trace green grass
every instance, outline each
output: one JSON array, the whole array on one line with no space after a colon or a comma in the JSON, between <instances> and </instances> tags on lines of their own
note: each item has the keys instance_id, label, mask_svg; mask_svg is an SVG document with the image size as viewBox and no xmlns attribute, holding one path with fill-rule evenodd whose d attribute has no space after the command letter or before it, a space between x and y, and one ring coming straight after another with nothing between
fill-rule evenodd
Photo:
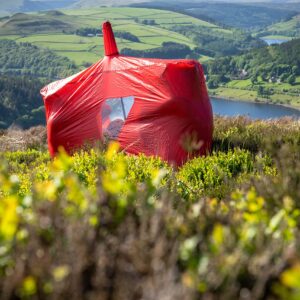
<instances>
[{"instance_id":1,"label":"green grass","mask_svg":"<svg viewBox=\"0 0 300 300\"><path fill-rule=\"evenodd\" d=\"M0 38L3 39L16 40L21 37L18 35L1 35Z\"/></svg>"},{"instance_id":2,"label":"green grass","mask_svg":"<svg viewBox=\"0 0 300 300\"><path fill-rule=\"evenodd\" d=\"M193 24L216 31L219 34L231 34L230 30L220 28L214 24L178 13L155 9L133 8L123 7L125 8L104 8L90 9L62 10L63 15L55 16L44 13L35 13L23 15L10 19L8 23L0 25L0 39L13 39L19 42L29 42L40 47L48 48L54 51L58 54L65 56L73 60L80 65L85 62L95 63L103 54L103 42L101 37L92 37L90 38L77 36L73 34L63 34L61 30L73 31L81 27L96 27L101 28L101 24L108 19L111 22L114 30L121 30L128 31L135 35L140 39L141 43L133 43L129 41L121 39L117 39L119 49L128 48L139 50L144 50L159 47L164 42L175 42L185 44L192 48L196 46L190 39L183 35L170 30L172 26ZM148 19L155 20L158 25L150 26L142 24L142 21ZM31 25L33 21L42 22L40 26L36 25ZM210 57L202 56L201 61L207 61ZM58 22L55 26L49 25L49 22Z\"/></svg>"},{"instance_id":3,"label":"green grass","mask_svg":"<svg viewBox=\"0 0 300 300\"><path fill-rule=\"evenodd\" d=\"M54 51L59 55L64 56L69 58L70 60L74 61L77 65L88 64L93 64L93 63L98 61L99 59L99 55L98 53L96 54L92 52L85 51L79 52L81 51L71 51L65 50L67 51ZM100 57L103 52L100 51Z\"/></svg>"},{"instance_id":4,"label":"green grass","mask_svg":"<svg viewBox=\"0 0 300 300\"><path fill-rule=\"evenodd\" d=\"M294 28L296 24L296 23L300 21L300 15L295 16L295 17L288 21L282 22L277 23L268 27L268 29L281 31L286 30L290 30Z\"/></svg>"},{"instance_id":5,"label":"green grass","mask_svg":"<svg viewBox=\"0 0 300 300\"><path fill-rule=\"evenodd\" d=\"M292 39L291 37L280 35L268 35L261 38L266 39L273 39L284 40L288 41Z\"/></svg>"},{"instance_id":6,"label":"green grass","mask_svg":"<svg viewBox=\"0 0 300 300\"><path fill-rule=\"evenodd\" d=\"M262 81L261 79L254 85L261 85L267 88L270 88L275 90L276 91L280 92L284 89L288 90L288 92L295 93L299 90L300 86L299 87L300 80L300 76L296 77L296 83L293 85L283 82L277 83L276 81L275 83ZM253 87L250 79L246 79L248 80L234 80L228 83L227 86L230 87L239 88L244 89Z\"/></svg>"},{"instance_id":7,"label":"green grass","mask_svg":"<svg viewBox=\"0 0 300 300\"><path fill-rule=\"evenodd\" d=\"M251 85L251 80L249 79L247 80L233 80L227 84L228 87L233 88L239 88L241 89L251 87L252 83Z\"/></svg>"},{"instance_id":8,"label":"green grass","mask_svg":"<svg viewBox=\"0 0 300 300\"><path fill-rule=\"evenodd\" d=\"M96 19L95 18L104 20L105 19L116 20L117 22L132 21L132 19L137 18L141 21L148 19L155 20L156 24L164 25L167 27L173 24L190 24L199 25L205 27L215 28L226 32L231 30L222 29L216 25L208 22L179 13L162 10L154 9L134 8L124 7L120 8L116 7L117 8L101 8L90 10L92 9L76 10L62 10L66 15L87 16L92 20Z\"/></svg>"},{"instance_id":9,"label":"green grass","mask_svg":"<svg viewBox=\"0 0 300 300\"><path fill-rule=\"evenodd\" d=\"M207 62L208 61L212 59L212 58L208 56L202 55L199 60L201 63Z\"/></svg>"},{"instance_id":10,"label":"green grass","mask_svg":"<svg viewBox=\"0 0 300 300\"><path fill-rule=\"evenodd\" d=\"M251 91L239 89L223 87L219 87L219 88L211 90L210 89L211 94L215 94L214 95L219 97L223 97L227 99L234 99L244 101L254 101L256 97L257 99L256 93L255 91Z\"/></svg>"},{"instance_id":11,"label":"green grass","mask_svg":"<svg viewBox=\"0 0 300 300\"><path fill-rule=\"evenodd\" d=\"M254 87L249 79L247 80L232 80L225 86L210 90L210 93L218 97L223 97L229 99L234 99L244 101L253 101L270 102L278 104L284 104L291 105L295 107L300 107L300 76L298 76L295 85L291 85L287 83L272 83L260 81ZM257 95L257 90L258 84L266 88L274 90L274 94L269 96L269 99L264 98Z\"/></svg>"},{"instance_id":12,"label":"green grass","mask_svg":"<svg viewBox=\"0 0 300 300\"><path fill-rule=\"evenodd\" d=\"M268 27L259 33L265 33L264 39L265 38L269 38L269 37L273 38L273 36L282 38L291 38L300 37L300 26L299 28L300 20L300 14L287 21L280 22L272 25Z\"/></svg>"}]
</instances>

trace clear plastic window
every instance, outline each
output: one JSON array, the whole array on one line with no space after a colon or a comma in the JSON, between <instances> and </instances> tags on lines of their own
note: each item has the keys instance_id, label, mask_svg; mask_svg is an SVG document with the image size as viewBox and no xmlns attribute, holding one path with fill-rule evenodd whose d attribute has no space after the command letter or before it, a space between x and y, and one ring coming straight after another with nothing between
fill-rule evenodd
<instances>
[{"instance_id":1,"label":"clear plastic window","mask_svg":"<svg viewBox=\"0 0 300 300\"><path fill-rule=\"evenodd\" d=\"M132 107L134 102L134 98L132 95L128 97L111 98L106 100L105 101L102 106L102 129L104 137L111 139L117 139L124 123L127 118Z\"/></svg>"}]
</instances>

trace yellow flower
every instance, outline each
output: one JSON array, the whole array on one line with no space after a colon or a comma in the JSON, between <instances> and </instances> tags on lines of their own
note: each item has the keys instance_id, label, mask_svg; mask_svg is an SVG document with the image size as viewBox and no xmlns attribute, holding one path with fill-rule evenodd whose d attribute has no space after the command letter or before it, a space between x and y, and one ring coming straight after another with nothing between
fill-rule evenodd
<instances>
[{"instance_id":1,"label":"yellow flower","mask_svg":"<svg viewBox=\"0 0 300 300\"><path fill-rule=\"evenodd\" d=\"M21 291L23 295L30 296L36 294L37 288L36 281L34 277L32 276L27 276L23 281L23 282L22 286Z\"/></svg>"},{"instance_id":2,"label":"yellow flower","mask_svg":"<svg viewBox=\"0 0 300 300\"><path fill-rule=\"evenodd\" d=\"M17 213L17 204L18 202L16 196L8 196L0 201L0 236L1 236L5 239L11 239L14 235L17 229L19 219Z\"/></svg>"}]
</instances>

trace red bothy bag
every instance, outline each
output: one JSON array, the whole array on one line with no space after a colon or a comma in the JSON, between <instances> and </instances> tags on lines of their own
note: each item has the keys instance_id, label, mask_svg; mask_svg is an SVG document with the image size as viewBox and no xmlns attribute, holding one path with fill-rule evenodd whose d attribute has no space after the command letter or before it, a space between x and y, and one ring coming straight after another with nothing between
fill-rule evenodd
<instances>
[{"instance_id":1,"label":"red bothy bag","mask_svg":"<svg viewBox=\"0 0 300 300\"><path fill-rule=\"evenodd\" d=\"M180 165L192 156L205 154L209 151L212 140L213 123L212 110L205 83L205 79L202 67L197 61L189 60L169 60L126 57L119 54L110 23L106 21L103 26L105 57L101 60L85 70L68 78L51 83L41 90L46 109L47 129L49 150L52 157L58 150L59 146L63 146L66 151L70 152L88 142L100 140L107 138L117 140L126 152L134 154L142 153L161 157L163 160Z\"/></svg>"}]
</instances>

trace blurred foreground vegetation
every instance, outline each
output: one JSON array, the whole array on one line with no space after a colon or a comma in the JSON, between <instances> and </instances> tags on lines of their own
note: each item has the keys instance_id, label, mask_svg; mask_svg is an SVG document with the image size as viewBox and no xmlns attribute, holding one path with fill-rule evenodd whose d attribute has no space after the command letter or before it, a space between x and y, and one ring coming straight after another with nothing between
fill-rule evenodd
<instances>
[{"instance_id":1,"label":"blurred foreground vegetation","mask_svg":"<svg viewBox=\"0 0 300 300\"><path fill-rule=\"evenodd\" d=\"M58 157L51 161L46 149L45 127L38 127L25 131L11 130L0 133L0 299L250 299L300 299L300 230L300 123L289 119L274 121L251 121L245 118L226 118L216 117L215 122L214 142L212 153L206 157L192 159L177 170L158 159L142 156L130 156L118 151L118 144L112 144L106 149L85 149L70 157L62 150Z\"/></svg>"}]
</instances>

